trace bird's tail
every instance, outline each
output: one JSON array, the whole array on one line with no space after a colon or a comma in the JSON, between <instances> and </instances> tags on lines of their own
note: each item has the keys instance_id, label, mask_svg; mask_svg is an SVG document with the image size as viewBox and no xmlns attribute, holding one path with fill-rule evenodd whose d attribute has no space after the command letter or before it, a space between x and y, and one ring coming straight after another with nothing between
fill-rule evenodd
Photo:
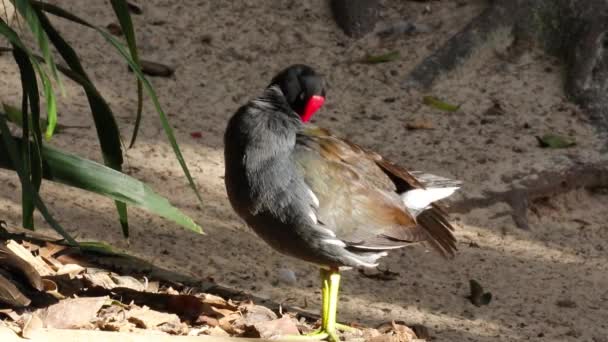
<instances>
[{"instance_id":1,"label":"bird's tail","mask_svg":"<svg viewBox=\"0 0 608 342\"><path fill-rule=\"evenodd\" d=\"M401 197L405 206L412 215L416 216L429 207L432 203L451 196L454 192L460 188L462 182L430 174L415 171L410 173L421 183L424 188L418 188L407 191L401 194Z\"/></svg>"}]
</instances>

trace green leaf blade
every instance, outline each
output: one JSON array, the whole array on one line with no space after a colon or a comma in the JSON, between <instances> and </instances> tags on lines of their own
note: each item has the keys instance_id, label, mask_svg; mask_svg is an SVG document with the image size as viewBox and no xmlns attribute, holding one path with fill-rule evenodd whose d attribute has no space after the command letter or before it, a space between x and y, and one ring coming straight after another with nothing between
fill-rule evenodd
<instances>
[{"instance_id":1,"label":"green leaf blade","mask_svg":"<svg viewBox=\"0 0 608 342\"><path fill-rule=\"evenodd\" d=\"M423 99L423 104L427 105L442 111L451 112L455 112L459 110L460 109L460 105L453 105L445 102L433 96L424 96Z\"/></svg>"}]
</instances>

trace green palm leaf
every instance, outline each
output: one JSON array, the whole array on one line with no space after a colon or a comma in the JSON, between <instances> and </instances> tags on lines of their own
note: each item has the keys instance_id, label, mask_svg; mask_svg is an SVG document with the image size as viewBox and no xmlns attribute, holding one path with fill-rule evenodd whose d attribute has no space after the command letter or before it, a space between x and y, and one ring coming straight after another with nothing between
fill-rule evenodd
<instances>
[{"instance_id":1,"label":"green palm leaf","mask_svg":"<svg viewBox=\"0 0 608 342\"><path fill-rule=\"evenodd\" d=\"M198 233L203 233L201 228L193 220L171 204L166 198L158 194L146 184L134 178L103 165L75 155L67 153L48 147L42 147L41 152L43 167L43 178L105 196L115 200L139 207L176 223L183 227ZM7 140L13 140L11 136L7 136L8 128L2 131L2 136L4 143L0 144L0 167L14 170L18 169L9 156L10 149ZM0 115L0 129L2 124L6 127L4 116ZM16 145L20 146L24 141L14 138Z\"/></svg>"},{"instance_id":2,"label":"green palm leaf","mask_svg":"<svg viewBox=\"0 0 608 342\"><path fill-rule=\"evenodd\" d=\"M32 1L33 6L46 12L88 27L94 29L104 37L119 53L129 65L137 77L143 84L144 88L148 93L160 118L161 124L184 173L186 176L190 185L198 199L202 203L202 198L196 186L187 166L180 149L176 141L175 136L164 111L163 111L157 96L152 86L144 75L139 66L131 57L123 45L110 34L100 27L91 24L75 15L64 10L59 7L50 4L37 1Z\"/></svg>"}]
</instances>

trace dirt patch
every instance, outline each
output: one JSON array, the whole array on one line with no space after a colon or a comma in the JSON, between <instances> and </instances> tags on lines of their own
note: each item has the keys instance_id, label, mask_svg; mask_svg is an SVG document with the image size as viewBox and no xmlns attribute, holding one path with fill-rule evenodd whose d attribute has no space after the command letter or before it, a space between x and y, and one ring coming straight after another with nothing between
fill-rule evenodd
<instances>
[{"instance_id":1,"label":"dirt patch","mask_svg":"<svg viewBox=\"0 0 608 342\"><path fill-rule=\"evenodd\" d=\"M277 254L255 237L230 209L223 186L222 134L228 119L239 106L260 93L275 72L292 63L303 62L317 67L329 79L327 106L313 122L379 152L405 166L463 180L466 186L455 197L456 203L512 189L514 180L562 172L578 164L598 164L607 161L602 142L579 109L569 103L563 91L563 65L537 50L525 54L515 63L506 62L492 52L508 46L509 34L497 34L486 47L451 74L444 75L428 93L401 90L401 83L412 68L483 9L484 1L453 1L427 2L383 1L381 21L407 18L434 28L429 32L386 39L370 36L356 42L344 36L334 24L326 1L167 2L156 0L143 4L144 15L134 17L142 57L175 67L173 77L151 79L174 126L185 156L206 202L200 207L190 190L165 140L150 103L146 104L138 144L127 152L127 172L148 183L199 222L208 235L198 236L135 209L131 209L132 233L129 250L136 255L164 267L240 289L287 304L318 310L321 301L317 273L313 266ZM517 228L510 205L500 201L455 215L460 252L456 260L447 262L419 247L391 253L381 267L399 273L395 280L381 281L350 272L344 274L339 319L374 324L393 319L426 326L437 341L600 340L608 335L606 251L605 194L577 190L548 198L552 208L536 201L530 205L528 232ZM78 50L98 87L115 111L124 136L130 136L136 106L134 80L126 67L95 33L61 21L55 21ZM54 213L80 240L100 239L126 248L111 201L46 182L42 191ZM82 91L66 80L66 96L60 99L60 122L67 125L93 125ZM12 173L0 170L0 219L19 224L19 182ZM66 131L55 138L52 144L100 161L94 129ZM19 104L18 72L9 55L0 55L0 100ZM103 2L61 1L61 5L104 26L114 21L110 7ZM576 139L576 146L566 149L540 149L535 137L554 132ZM477 308L468 301L470 278L478 281L494 295L491 304ZM350 63L368 55L375 55L400 50L400 60L374 65ZM461 107L452 114L422 104L423 95L432 95ZM419 120L432 124L433 130L407 130L408 123ZM284 282L280 269L294 271L296 282ZM504 112L500 115L486 115L498 101ZM573 308L556 304L565 299L577 303ZM191 132L200 132L200 138L191 137ZM582 229L579 219L589 223Z\"/></svg>"}]
</instances>

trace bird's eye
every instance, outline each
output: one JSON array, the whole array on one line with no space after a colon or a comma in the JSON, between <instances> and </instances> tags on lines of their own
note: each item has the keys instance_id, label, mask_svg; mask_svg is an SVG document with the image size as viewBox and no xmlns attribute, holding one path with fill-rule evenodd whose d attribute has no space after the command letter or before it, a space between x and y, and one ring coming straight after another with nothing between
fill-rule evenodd
<instances>
[{"instance_id":1,"label":"bird's eye","mask_svg":"<svg viewBox=\"0 0 608 342\"><path fill-rule=\"evenodd\" d=\"M301 92L303 93L300 93L299 98L301 101L305 100L305 93Z\"/></svg>"}]
</instances>

